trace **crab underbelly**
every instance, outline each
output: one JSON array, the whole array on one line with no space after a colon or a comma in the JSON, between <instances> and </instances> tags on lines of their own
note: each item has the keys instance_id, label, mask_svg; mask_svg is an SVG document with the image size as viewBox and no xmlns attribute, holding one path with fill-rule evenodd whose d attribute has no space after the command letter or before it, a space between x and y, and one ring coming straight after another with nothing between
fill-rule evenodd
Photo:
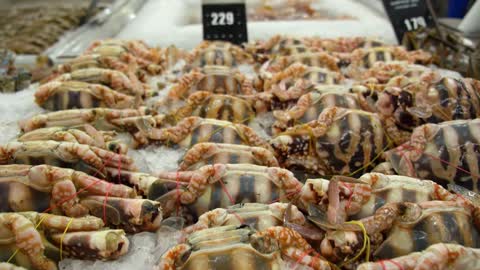
<instances>
[{"instance_id":1,"label":"crab underbelly","mask_svg":"<svg viewBox=\"0 0 480 270\"><path fill-rule=\"evenodd\" d=\"M262 254L247 244L237 244L232 246L213 248L206 250L196 251L187 261L183 267L180 268L183 270L206 270L210 269L227 270L241 270L245 269L260 270L280 269L280 257L274 253L272 254Z\"/></svg>"}]
</instances>

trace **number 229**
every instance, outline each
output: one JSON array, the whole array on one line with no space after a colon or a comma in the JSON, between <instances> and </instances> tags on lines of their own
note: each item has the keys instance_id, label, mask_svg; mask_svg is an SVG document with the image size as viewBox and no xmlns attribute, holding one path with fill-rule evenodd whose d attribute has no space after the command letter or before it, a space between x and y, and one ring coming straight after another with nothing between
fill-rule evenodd
<instances>
[{"instance_id":1,"label":"number 229","mask_svg":"<svg viewBox=\"0 0 480 270\"><path fill-rule=\"evenodd\" d=\"M213 26L222 25L233 25L234 23L234 17L233 12L212 12L211 15L212 19L211 23Z\"/></svg>"}]
</instances>

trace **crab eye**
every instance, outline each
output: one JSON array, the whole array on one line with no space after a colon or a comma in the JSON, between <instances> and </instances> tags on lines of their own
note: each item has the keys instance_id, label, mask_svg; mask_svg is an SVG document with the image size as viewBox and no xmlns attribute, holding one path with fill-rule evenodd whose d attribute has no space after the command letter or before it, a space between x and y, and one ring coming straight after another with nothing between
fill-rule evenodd
<instances>
[{"instance_id":1,"label":"crab eye","mask_svg":"<svg viewBox=\"0 0 480 270\"><path fill-rule=\"evenodd\" d=\"M175 265L178 267L180 267L186 263L190 256L193 250L189 249L187 250L181 254L181 256L176 260Z\"/></svg>"}]
</instances>

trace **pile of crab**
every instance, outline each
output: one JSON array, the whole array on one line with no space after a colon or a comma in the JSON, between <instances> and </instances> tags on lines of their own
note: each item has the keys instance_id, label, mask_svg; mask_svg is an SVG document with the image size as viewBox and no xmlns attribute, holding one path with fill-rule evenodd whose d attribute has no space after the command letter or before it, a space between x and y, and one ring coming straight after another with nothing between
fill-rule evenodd
<instances>
[{"instance_id":1,"label":"pile of crab","mask_svg":"<svg viewBox=\"0 0 480 270\"><path fill-rule=\"evenodd\" d=\"M480 82L469 78L446 77L430 66L431 56L423 51L410 51L365 38L320 39L276 36L268 40L239 46L223 42L204 42L189 52L175 48L155 49L137 41L109 40L95 43L83 55L59 68L35 93L37 104L50 111L19 122L22 132L16 140L0 147L0 215L0 261L21 267L36 269L55 269L62 258L112 260L127 253L129 244L125 234L146 231L176 231L175 245L170 247L162 237L158 244L166 251L158 259L155 269L272 269L301 267L305 269L376 269L391 270L424 269L480 269L480 198L478 194L480 159ZM185 152L174 171L140 172L127 150L160 146ZM160 76L167 78L169 86L156 90L148 82ZM273 118L261 133L253 123L261 118ZM246 65L252 72L242 73Z\"/></svg>"}]
</instances>

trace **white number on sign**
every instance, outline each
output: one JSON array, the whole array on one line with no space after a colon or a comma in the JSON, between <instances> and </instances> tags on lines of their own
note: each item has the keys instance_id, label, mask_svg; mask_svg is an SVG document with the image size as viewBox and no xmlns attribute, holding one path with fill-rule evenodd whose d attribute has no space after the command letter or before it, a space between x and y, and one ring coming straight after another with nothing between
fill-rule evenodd
<instances>
[{"instance_id":1,"label":"white number on sign","mask_svg":"<svg viewBox=\"0 0 480 270\"><path fill-rule=\"evenodd\" d=\"M234 23L234 17L233 12L212 12L211 15L212 19L211 24L215 26L220 25L233 25Z\"/></svg>"},{"instance_id":2,"label":"white number on sign","mask_svg":"<svg viewBox=\"0 0 480 270\"><path fill-rule=\"evenodd\" d=\"M418 29L420 27L426 27L427 25L425 19L426 18L419 16L421 17L417 17L409 18L405 19L404 22L406 26L408 31L410 31Z\"/></svg>"}]
</instances>

